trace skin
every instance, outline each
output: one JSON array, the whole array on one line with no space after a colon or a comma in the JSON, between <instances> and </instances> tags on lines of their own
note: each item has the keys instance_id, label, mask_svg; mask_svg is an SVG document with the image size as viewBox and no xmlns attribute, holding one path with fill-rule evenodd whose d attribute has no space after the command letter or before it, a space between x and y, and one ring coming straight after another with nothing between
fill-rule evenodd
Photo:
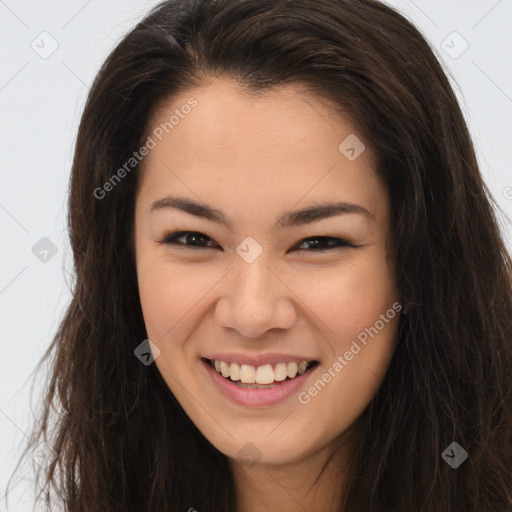
<instances>
[{"instance_id":1,"label":"skin","mask_svg":"<svg viewBox=\"0 0 512 512\"><path fill-rule=\"evenodd\" d=\"M344 354L362 331L371 326L399 300L395 283L395 266L389 244L390 210L388 193L376 173L376 158L369 144L358 158L351 162L337 149L341 141L357 131L349 120L333 113L333 108L298 85L282 87L255 97L244 94L235 83L216 77L206 87L191 89L176 96L152 119L151 128L160 125L193 96L198 104L144 157L135 213L136 262L141 303L148 336L161 352L154 362L179 402L206 438L230 459L237 489L237 511L298 510L298 502L307 512L339 510L343 482L350 453L349 430L374 396L388 367L395 343L399 314L389 321L345 367L305 405L295 395L277 405L252 408L235 404L220 394L202 367L200 357L215 351L260 354L271 352L306 355L320 363L301 391L306 390ZM286 212L330 201L344 201L364 206L371 214L349 213L286 228L275 227L275 219ZM174 208L148 211L152 203L169 195L190 198L221 210L232 224L231 228ZM159 242L171 231L196 231L205 236L198 244L211 247L182 249ZM321 236L344 238L359 247L342 246L318 253L304 239ZM249 264L235 250L247 236L253 236L264 252ZM254 464L245 464L238 453L249 441L257 448L260 459ZM180 242L195 244L189 238Z\"/></svg>"}]
</instances>

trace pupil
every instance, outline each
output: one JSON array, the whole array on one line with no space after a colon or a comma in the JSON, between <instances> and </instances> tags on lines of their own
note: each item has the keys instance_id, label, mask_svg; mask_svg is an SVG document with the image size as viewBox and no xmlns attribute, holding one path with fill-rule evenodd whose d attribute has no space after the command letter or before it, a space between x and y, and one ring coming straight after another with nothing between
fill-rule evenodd
<instances>
[{"instance_id":1,"label":"pupil","mask_svg":"<svg viewBox=\"0 0 512 512\"><path fill-rule=\"evenodd\" d=\"M194 242L198 242L199 239L205 238L200 235L196 234L193 234L189 235L193 245L201 245L200 243L196 243Z\"/></svg>"}]
</instances>

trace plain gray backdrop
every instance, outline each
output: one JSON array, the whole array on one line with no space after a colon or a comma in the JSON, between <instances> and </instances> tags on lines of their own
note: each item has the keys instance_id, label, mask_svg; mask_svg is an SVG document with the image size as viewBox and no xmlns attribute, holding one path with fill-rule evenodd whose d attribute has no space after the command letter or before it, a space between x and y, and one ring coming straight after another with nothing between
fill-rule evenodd
<instances>
[{"instance_id":1,"label":"plain gray backdrop","mask_svg":"<svg viewBox=\"0 0 512 512\"><path fill-rule=\"evenodd\" d=\"M72 264L66 229L66 195L78 123L93 78L110 51L157 1L148 0L0 0L0 132L1 148L0 227L2 233L0 279L0 512L6 510L3 493L32 420L31 410L39 402L43 381L37 381L30 401L31 372L50 343L70 299L69 287ZM400 10L423 32L451 75L474 140L483 175L492 193L507 216L512 217L512 62L509 55L512 44L512 0L396 0L387 2ZM8 509L19 512L33 510L33 482L28 466L15 475ZM512 227L503 218L503 228L509 248L512 248Z\"/></svg>"}]
</instances>

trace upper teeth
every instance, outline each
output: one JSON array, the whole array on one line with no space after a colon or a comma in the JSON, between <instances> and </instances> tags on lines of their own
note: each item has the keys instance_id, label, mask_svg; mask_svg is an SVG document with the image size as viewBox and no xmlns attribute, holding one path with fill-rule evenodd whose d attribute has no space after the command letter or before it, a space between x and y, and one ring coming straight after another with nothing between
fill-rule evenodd
<instances>
[{"instance_id":1,"label":"upper teeth","mask_svg":"<svg viewBox=\"0 0 512 512\"><path fill-rule=\"evenodd\" d=\"M234 381L238 381L249 384L253 383L262 384L270 384L275 381L284 381L287 377L291 379L304 373L310 363L306 360L298 364L296 362L282 363L277 363L274 368L269 364L258 366L239 364L235 362L229 363L224 361L214 360L213 363L216 371L224 376Z\"/></svg>"}]
</instances>

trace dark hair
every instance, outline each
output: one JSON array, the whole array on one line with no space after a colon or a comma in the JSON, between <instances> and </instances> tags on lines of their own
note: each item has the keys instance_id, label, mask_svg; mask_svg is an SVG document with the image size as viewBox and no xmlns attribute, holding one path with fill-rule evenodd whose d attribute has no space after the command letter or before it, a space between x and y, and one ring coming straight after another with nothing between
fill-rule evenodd
<instances>
[{"instance_id":1,"label":"dark hair","mask_svg":"<svg viewBox=\"0 0 512 512\"><path fill-rule=\"evenodd\" d=\"M494 202L481 177L467 126L445 73L421 33L398 12L374 0L168 0L155 7L113 50L94 80L79 127L69 190L69 229L76 273L72 301L44 359L53 365L39 425L35 427L30 446L45 438L59 455L45 472L41 492L48 503L59 496L68 511L186 511L193 505L198 511L234 512L235 492L228 458L209 443L188 418L155 367L142 365L132 352L147 337L138 294L133 240L134 210L138 176L137 167L102 200L94 195L146 140L153 114L176 94L221 76L238 82L246 92L255 94L285 84L301 84L352 120L377 154L379 173L389 192L392 211L392 237L396 253L397 287L408 314L401 316L396 350L378 392L356 423L362 434L351 467L343 511L503 512L512 510L512 265L499 231ZM442 451L455 440L469 453L469 459L454 471L441 457Z\"/></svg>"}]
</instances>

